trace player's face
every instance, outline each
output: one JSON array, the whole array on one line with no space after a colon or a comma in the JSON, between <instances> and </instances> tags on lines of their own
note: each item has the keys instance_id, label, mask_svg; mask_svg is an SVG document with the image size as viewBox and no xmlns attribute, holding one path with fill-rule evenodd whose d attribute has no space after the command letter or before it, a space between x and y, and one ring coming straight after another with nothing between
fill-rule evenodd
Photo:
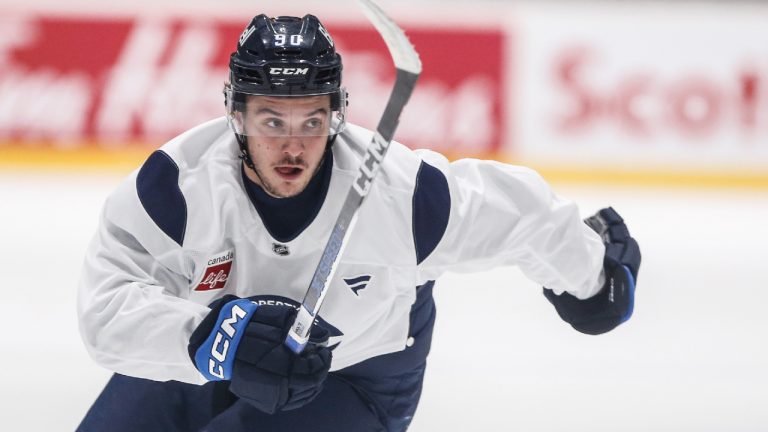
<instances>
[{"instance_id":1,"label":"player's face","mask_svg":"<svg viewBox=\"0 0 768 432\"><path fill-rule=\"evenodd\" d=\"M306 97L273 97L265 96L249 97L246 110L245 121L248 132L247 141L250 154L256 170L246 167L246 175L272 196L281 198L295 196L304 190L319 168L327 144L330 114L330 97L326 95Z\"/></svg>"}]
</instances>

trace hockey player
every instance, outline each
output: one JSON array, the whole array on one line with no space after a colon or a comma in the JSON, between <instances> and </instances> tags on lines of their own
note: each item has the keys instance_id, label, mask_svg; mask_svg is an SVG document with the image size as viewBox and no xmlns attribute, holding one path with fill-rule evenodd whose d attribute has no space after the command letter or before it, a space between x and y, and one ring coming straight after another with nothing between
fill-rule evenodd
<instances>
[{"instance_id":1,"label":"hockey player","mask_svg":"<svg viewBox=\"0 0 768 432\"><path fill-rule=\"evenodd\" d=\"M98 231L87 252L77 307L83 341L95 362L116 372L78 427L82 431L403 431L408 427L419 401L435 316L432 292L436 279L446 271L483 271L499 265L516 265L541 286L561 317L579 331L592 334L607 332L630 317L641 253L618 214L608 207L583 222L575 205L553 194L541 177L529 169L490 161L462 160L451 163L439 154L393 143L360 213L304 352L296 355L283 342L373 132L345 122L346 93L341 85L342 62L331 37L315 16L269 18L260 14L249 23L230 58L230 79L225 88L226 115L189 130L162 146L106 200Z\"/></svg>"}]
</instances>

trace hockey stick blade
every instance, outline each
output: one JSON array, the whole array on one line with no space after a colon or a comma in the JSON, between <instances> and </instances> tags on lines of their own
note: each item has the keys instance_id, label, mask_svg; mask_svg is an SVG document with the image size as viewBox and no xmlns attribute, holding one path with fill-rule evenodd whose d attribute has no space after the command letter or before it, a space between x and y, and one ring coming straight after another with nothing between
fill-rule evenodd
<instances>
[{"instance_id":1,"label":"hockey stick blade","mask_svg":"<svg viewBox=\"0 0 768 432\"><path fill-rule=\"evenodd\" d=\"M422 65L418 54L400 27L386 15L380 7L371 0L358 0L363 12L380 34L384 40L387 46L396 68L417 75L421 73Z\"/></svg>"},{"instance_id":2,"label":"hockey stick blade","mask_svg":"<svg viewBox=\"0 0 768 432\"><path fill-rule=\"evenodd\" d=\"M384 40L397 69L395 84L382 116L361 164L356 178L349 190L344 203L335 223L294 322L286 337L285 344L295 353L301 353L308 342L310 332L336 270L341 256L357 219L358 211L376 176L393 137L401 113L412 93L421 70L421 62L417 53L401 29L371 0L359 0L362 9Z\"/></svg>"}]
</instances>

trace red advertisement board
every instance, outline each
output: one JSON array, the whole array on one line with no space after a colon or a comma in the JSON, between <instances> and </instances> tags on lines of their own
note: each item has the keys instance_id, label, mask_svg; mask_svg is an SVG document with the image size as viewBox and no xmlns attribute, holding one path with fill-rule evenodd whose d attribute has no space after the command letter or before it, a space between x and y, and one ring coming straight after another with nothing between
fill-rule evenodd
<instances>
[{"instance_id":1,"label":"red advertisement board","mask_svg":"<svg viewBox=\"0 0 768 432\"><path fill-rule=\"evenodd\" d=\"M214 18L125 17L117 18L5 15L0 20L0 143L4 147L49 146L55 148L157 146L187 128L223 114L222 86L227 78L227 59L246 23ZM499 150L503 136L502 123L505 108L503 98L504 37L499 29L455 29L407 27L406 31L423 58L424 73L411 102L405 112L396 138L412 147L427 147L454 154L486 154ZM394 75L393 67L380 36L367 23L339 24L328 20L327 24L344 59L344 82L350 94L350 121L374 128L389 94Z\"/></svg>"}]
</instances>

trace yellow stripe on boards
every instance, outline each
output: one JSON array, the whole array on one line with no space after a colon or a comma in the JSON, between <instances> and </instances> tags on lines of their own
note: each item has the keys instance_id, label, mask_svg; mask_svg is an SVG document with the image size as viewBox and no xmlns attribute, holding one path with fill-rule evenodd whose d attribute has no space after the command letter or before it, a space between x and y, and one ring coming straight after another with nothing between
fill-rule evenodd
<instances>
[{"instance_id":1,"label":"yellow stripe on boards","mask_svg":"<svg viewBox=\"0 0 768 432\"><path fill-rule=\"evenodd\" d=\"M0 170L34 171L38 170L63 171L100 171L117 172L122 171L127 173L139 167L155 148L144 145L134 145L116 149L107 149L95 146L83 146L70 149L55 149L43 146L26 147L16 146L8 146L0 144Z\"/></svg>"},{"instance_id":2,"label":"yellow stripe on boards","mask_svg":"<svg viewBox=\"0 0 768 432\"><path fill-rule=\"evenodd\" d=\"M597 165L590 167L579 165L569 166L538 161L534 163L514 159L506 156L489 153L471 155L443 152L449 159L455 160L461 157L472 157L480 159L490 159L529 167L539 172L548 182L563 183L662 187L735 188L768 189L768 167L764 170L744 170L713 168L709 169L697 168L666 169L641 167L635 168L612 169ZM128 173L139 167L155 148L142 144L123 145L113 148L107 148L94 144L75 146L71 149L58 149L42 145L10 145L0 142L0 171L48 171Z\"/></svg>"},{"instance_id":3,"label":"yellow stripe on boards","mask_svg":"<svg viewBox=\"0 0 768 432\"><path fill-rule=\"evenodd\" d=\"M625 185L632 186L702 188L702 189L727 188L768 189L768 169L764 172L754 172L694 169L677 171L657 169L638 169L612 170L598 167L592 169L580 167L576 168L566 168L541 165L537 170L547 181L566 183L592 183L604 185Z\"/></svg>"}]
</instances>

